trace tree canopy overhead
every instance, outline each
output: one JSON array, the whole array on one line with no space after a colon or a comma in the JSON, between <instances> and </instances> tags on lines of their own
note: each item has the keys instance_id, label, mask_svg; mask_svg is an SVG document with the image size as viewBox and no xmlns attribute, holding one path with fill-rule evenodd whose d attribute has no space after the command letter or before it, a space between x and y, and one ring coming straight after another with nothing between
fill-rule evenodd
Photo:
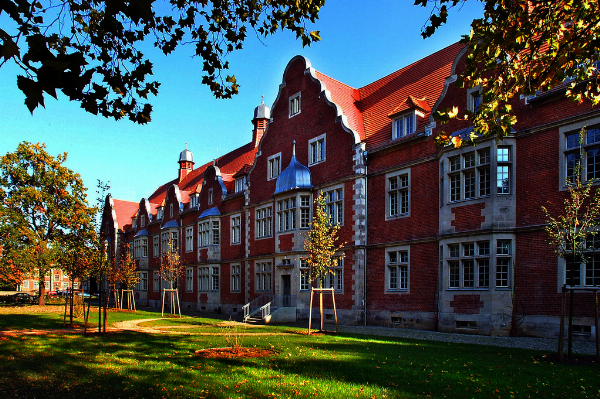
<instances>
[{"instance_id":1,"label":"tree canopy overhead","mask_svg":"<svg viewBox=\"0 0 600 399\"><path fill-rule=\"evenodd\" d=\"M0 68L8 62L15 62L23 72L17 78L17 84L26 96L25 104L31 112L44 103L46 94L57 99L57 91L61 91L71 100L79 102L86 111L115 119L126 117L137 123L150 122L152 108L147 96L157 94L160 84L149 77L152 73L152 63L140 50L143 42L150 42L167 55L183 44L194 45L194 54L202 59L202 82L207 85L217 98L228 98L237 93L239 87L234 75L225 75L229 67L226 57L229 53L241 49L249 33L264 37L284 29L291 30L305 46L319 39L319 31L308 32L305 27L306 22L316 20L324 0L172 0L166 1L140 0L0 0L0 16L9 21L0 27Z\"/></svg>"},{"instance_id":2,"label":"tree canopy overhead","mask_svg":"<svg viewBox=\"0 0 600 399\"><path fill-rule=\"evenodd\" d=\"M466 68L457 82L469 88L480 87L481 103L477 112L468 111L463 115L457 115L457 109L447 112L440 112L438 116L442 121L457 117L471 121L480 135L502 139L516 122L510 103L513 98L535 95L564 85L567 96L576 101L591 100L595 105L600 102L600 82L598 73L600 42L600 3L596 0L477 0L484 4L484 17L473 21L470 34L461 41L469 46L466 62ZM416 0L414 4L433 8L428 24L423 28L422 37L429 37L443 24L447 22L450 9L464 4L467 0L438 0L434 1Z\"/></svg>"}]
</instances>

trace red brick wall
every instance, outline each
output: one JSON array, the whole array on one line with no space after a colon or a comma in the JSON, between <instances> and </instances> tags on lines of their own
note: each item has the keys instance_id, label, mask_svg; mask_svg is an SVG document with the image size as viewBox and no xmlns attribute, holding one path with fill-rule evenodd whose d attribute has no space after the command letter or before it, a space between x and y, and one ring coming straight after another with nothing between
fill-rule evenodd
<instances>
[{"instance_id":1,"label":"red brick wall","mask_svg":"<svg viewBox=\"0 0 600 399\"><path fill-rule=\"evenodd\" d=\"M480 295L476 294L456 294L450 304L453 309L454 313L459 314L479 314L484 305L483 301L480 300Z\"/></svg>"},{"instance_id":2,"label":"red brick wall","mask_svg":"<svg viewBox=\"0 0 600 399\"><path fill-rule=\"evenodd\" d=\"M481 228L481 224L485 222L485 217L481 213L484 208L485 210L485 202L473 204L453 207L451 210L455 217L451 224L455 229L456 232L477 230Z\"/></svg>"}]
</instances>

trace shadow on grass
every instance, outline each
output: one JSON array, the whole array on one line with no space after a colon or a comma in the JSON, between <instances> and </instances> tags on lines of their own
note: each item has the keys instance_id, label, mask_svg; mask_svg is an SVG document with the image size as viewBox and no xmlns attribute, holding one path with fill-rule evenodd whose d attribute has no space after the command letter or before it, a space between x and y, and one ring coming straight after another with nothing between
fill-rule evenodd
<instances>
[{"instance_id":1,"label":"shadow on grass","mask_svg":"<svg viewBox=\"0 0 600 399\"><path fill-rule=\"evenodd\" d=\"M371 337L325 336L315 338L296 335L269 337L246 337L244 346L273 347L281 353L271 358L255 359L203 359L192 354L195 349L226 346L223 338L216 336L181 336L120 332L107 335L14 337L0 342L0 397L89 398L132 397L206 397L213 398L282 396L357 397L415 397L424 395L454 397L528 397L560 396L579 397L596 397L600 391L597 367L582 367L535 363L538 352L499 348Z\"/></svg>"}]
</instances>

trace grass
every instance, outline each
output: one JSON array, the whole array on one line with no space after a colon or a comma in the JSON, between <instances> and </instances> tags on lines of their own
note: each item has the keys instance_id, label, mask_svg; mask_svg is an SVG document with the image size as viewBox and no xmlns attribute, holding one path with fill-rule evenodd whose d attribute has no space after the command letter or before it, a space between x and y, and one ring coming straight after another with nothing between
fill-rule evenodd
<instances>
[{"instance_id":1,"label":"grass","mask_svg":"<svg viewBox=\"0 0 600 399\"><path fill-rule=\"evenodd\" d=\"M244 346L275 349L278 354L269 358L223 360L200 358L193 353L196 349L226 346L223 336L166 335L123 332L100 336L61 335L53 334L34 336L0 337L0 397L91 398L126 397L213 398L321 397L398 398L435 397L532 398L562 397L595 398L600 397L600 368L597 363L588 365L555 364L543 360L540 352L502 348L352 335L327 335L309 336L284 332L285 328L253 328L246 331L281 333L274 336L249 335L244 338ZM197 318L184 318L147 322L155 326L174 325L190 325L198 329L223 321ZM156 317L154 313L119 313L109 317L133 318ZM36 314L36 320L46 326L54 323L55 315ZM16 324L21 316L9 316ZM20 325L32 325L30 320Z\"/></svg>"}]
</instances>

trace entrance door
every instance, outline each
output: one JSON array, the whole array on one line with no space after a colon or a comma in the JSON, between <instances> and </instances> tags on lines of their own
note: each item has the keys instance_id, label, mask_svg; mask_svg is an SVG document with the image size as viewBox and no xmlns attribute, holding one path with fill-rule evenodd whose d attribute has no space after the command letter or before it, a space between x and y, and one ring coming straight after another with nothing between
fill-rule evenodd
<instances>
[{"instance_id":1,"label":"entrance door","mask_svg":"<svg viewBox=\"0 0 600 399\"><path fill-rule=\"evenodd\" d=\"M283 306L283 307L287 307L291 306L291 276L289 275L282 275L281 278L282 278L283 296L282 300Z\"/></svg>"}]
</instances>

